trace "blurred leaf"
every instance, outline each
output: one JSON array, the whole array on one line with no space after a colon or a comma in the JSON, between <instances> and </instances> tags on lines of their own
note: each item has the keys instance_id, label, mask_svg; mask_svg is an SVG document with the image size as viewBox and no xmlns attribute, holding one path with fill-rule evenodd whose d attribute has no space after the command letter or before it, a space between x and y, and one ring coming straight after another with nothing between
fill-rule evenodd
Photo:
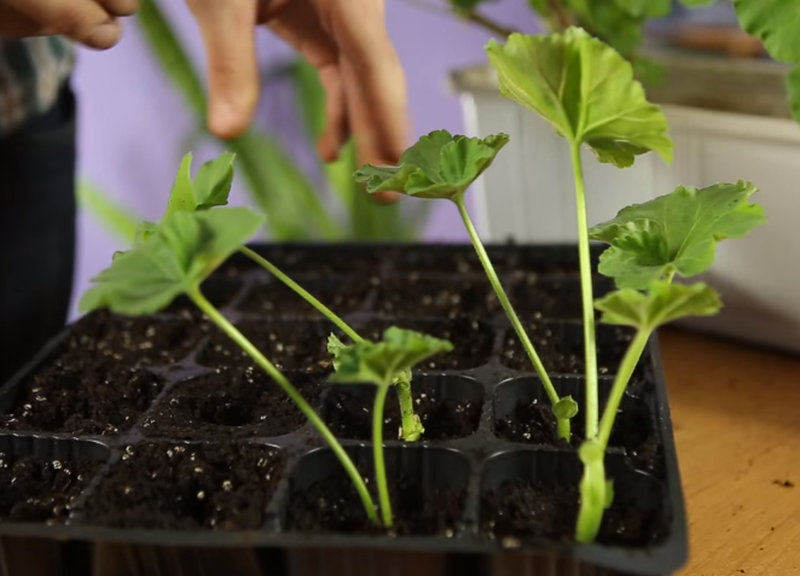
<instances>
[{"instance_id":1,"label":"blurred leaf","mask_svg":"<svg viewBox=\"0 0 800 576\"><path fill-rule=\"evenodd\" d=\"M766 50L775 59L782 62L794 64L800 64L800 43L797 36L800 31L800 0L733 0L733 4L743 30L762 41Z\"/></svg>"},{"instance_id":2,"label":"blurred leaf","mask_svg":"<svg viewBox=\"0 0 800 576\"><path fill-rule=\"evenodd\" d=\"M85 180L81 180L78 184L77 191L77 199L79 208L85 209L107 230L129 245L133 243L135 238L139 220L135 215L110 199L110 196Z\"/></svg>"}]
</instances>

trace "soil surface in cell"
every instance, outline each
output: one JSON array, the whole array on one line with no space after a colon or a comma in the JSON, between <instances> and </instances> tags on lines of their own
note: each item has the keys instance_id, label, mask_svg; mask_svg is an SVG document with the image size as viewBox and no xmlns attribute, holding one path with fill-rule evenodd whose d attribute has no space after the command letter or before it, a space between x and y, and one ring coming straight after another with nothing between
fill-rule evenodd
<instances>
[{"instance_id":1,"label":"soil surface in cell","mask_svg":"<svg viewBox=\"0 0 800 576\"><path fill-rule=\"evenodd\" d=\"M640 400L626 396L621 403L609 441L609 448L624 448L634 468L661 475L663 471L663 459L654 423L646 404ZM564 441L558 438L555 417L548 402L519 400L513 412L495 422L494 432L498 437L515 442L540 445L565 445ZM572 443L574 447L578 448L585 434L585 421L580 412L571 422Z\"/></svg>"},{"instance_id":2,"label":"soil surface in cell","mask_svg":"<svg viewBox=\"0 0 800 576\"><path fill-rule=\"evenodd\" d=\"M157 376L145 370L128 368L123 362L87 360L85 364L63 357L52 365L44 368L20 386L18 391L10 391L9 398L14 397L4 414L0 414L0 427L7 429L70 433L75 434L115 434L129 429L148 408L162 388L162 382Z\"/></svg>"},{"instance_id":3,"label":"soil surface in cell","mask_svg":"<svg viewBox=\"0 0 800 576\"><path fill-rule=\"evenodd\" d=\"M243 369L226 369L177 384L159 403L142 428L146 435L184 439L214 439L227 436L234 437L259 436L263 437L278 436L290 433L302 427L306 421L305 417L282 389L262 370L250 367ZM323 384L320 379L303 373L286 373L287 378L313 407L317 405Z\"/></svg>"},{"instance_id":4,"label":"soil surface in cell","mask_svg":"<svg viewBox=\"0 0 800 576\"><path fill-rule=\"evenodd\" d=\"M32 456L26 456L13 460L4 454L0 454L0 521L9 522L38 522L52 524L61 524L68 518L70 506L98 470L102 463L82 458L67 461L47 460Z\"/></svg>"},{"instance_id":5,"label":"soil surface in cell","mask_svg":"<svg viewBox=\"0 0 800 576\"><path fill-rule=\"evenodd\" d=\"M542 538L567 542L574 541L574 533L579 507L579 493L577 485L550 485L513 480L505 483L497 489L484 494L481 500L481 528L485 535L507 544L523 543ZM597 540L600 544L631 547L644 547L658 543L666 536L668 529L666 518L656 509L642 509L623 503L620 498L615 498L611 506L605 513Z\"/></svg>"},{"instance_id":6,"label":"soil surface in cell","mask_svg":"<svg viewBox=\"0 0 800 576\"><path fill-rule=\"evenodd\" d=\"M280 281L274 281L255 284L239 304L238 309L244 313L305 318L312 319L322 318L322 314L300 296ZM364 307L372 289L372 283L366 278L355 276L351 277L336 277L321 281L301 283L301 286L328 308L340 316L358 311Z\"/></svg>"},{"instance_id":7,"label":"soil surface in cell","mask_svg":"<svg viewBox=\"0 0 800 576\"><path fill-rule=\"evenodd\" d=\"M510 299L517 313L523 321L549 320L570 321L582 321L582 306L580 276L576 274L572 275L544 275L529 273L515 276L508 290ZM613 281L604 278L595 280L593 291L595 299L601 297L613 287ZM595 312L595 318L599 317L599 312Z\"/></svg>"},{"instance_id":8,"label":"soil surface in cell","mask_svg":"<svg viewBox=\"0 0 800 576\"><path fill-rule=\"evenodd\" d=\"M585 374L585 357L581 325L535 322L529 322L525 327L527 333L546 370L551 374ZM625 327L604 325L599 325L596 331L598 374L603 375L614 375L618 369L634 333ZM527 372L533 372L533 367L515 332L509 328L506 334L501 355L501 363L511 369ZM646 371L645 366L646 356L642 356L633 376L641 378Z\"/></svg>"},{"instance_id":9,"label":"soil surface in cell","mask_svg":"<svg viewBox=\"0 0 800 576\"><path fill-rule=\"evenodd\" d=\"M179 319L159 319L151 316L134 318L118 316L105 311L99 311L88 315L79 320L72 329L67 340L64 363L73 363L88 364L94 361L112 361L127 367L166 365L182 360L191 352L208 333L210 327L208 323L187 318Z\"/></svg>"},{"instance_id":10,"label":"soil surface in cell","mask_svg":"<svg viewBox=\"0 0 800 576\"><path fill-rule=\"evenodd\" d=\"M201 286L202 293L209 302L216 308L223 308L229 304L237 295L243 284L234 278L223 275L214 275L204 281ZM191 318L199 318L203 316L202 311L186 296L182 295L175 299L172 304L164 310L165 314L175 314L181 316L187 316Z\"/></svg>"},{"instance_id":11,"label":"soil surface in cell","mask_svg":"<svg viewBox=\"0 0 800 576\"><path fill-rule=\"evenodd\" d=\"M323 373L332 371L331 359L327 349L327 338L335 330L332 324L325 322L290 322L262 320L241 322L237 326L241 331L261 353L281 370L293 370L311 373ZM219 331L214 331L214 335L198 356L198 362L202 365L214 368L241 367L255 366L254 362L227 336Z\"/></svg>"},{"instance_id":12,"label":"soil surface in cell","mask_svg":"<svg viewBox=\"0 0 800 576\"><path fill-rule=\"evenodd\" d=\"M485 317L490 316L500 310L500 305L492 288L485 276L473 275L450 276L413 273L399 276L393 276L380 282L375 305L375 311L382 314L414 318L434 317L453 318L460 316Z\"/></svg>"},{"instance_id":13,"label":"soil surface in cell","mask_svg":"<svg viewBox=\"0 0 800 576\"><path fill-rule=\"evenodd\" d=\"M283 460L279 452L266 446L229 443L194 445L155 442L129 446L121 459L101 482L95 494L87 500L85 523L115 527L187 530L236 530L261 528L266 508L283 469Z\"/></svg>"},{"instance_id":14,"label":"soil surface in cell","mask_svg":"<svg viewBox=\"0 0 800 576\"><path fill-rule=\"evenodd\" d=\"M479 424L482 405L482 401L462 400L448 397L433 386L420 386L412 381L412 391L415 413L420 417L424 430L423 440L442 440L466 437L475 432ZM364 387L334 386L326 399L323 415L327 424L337 437L350 439L369 440L372 436L372 416L375 392L374 387ZM397 400L396 392L393 387L387 396L384 412L384 421L383 434L385 440L397 440L401 421L399 404Z\"/></svg>"},{"instance_id":15,"label":"soil surface in cell","mask_svg":"<svg viewBox=\"0 0 800 576\"><path fill-rule=\"evenodd\" d=\"M315 533L370 534L379 534L432 536L453 535L463 515L466 490L447 487L437 487L424 489L419 476L398 476L387 472L389 489L395 523L390 532L375 526L367 519L363 505L348 477L338 475L332 476L322 482L312 484L307 490L293 493L288 506L287 517L289 530ZM365 474L369 479L368 486L375 486L372 474ZM373 498L377 502L377 496L373 493Z\"/></svg>"},{"instance_id":16,"label":"soil surface in cell","mask_svg":"<svg viewBox=\"0 0 800 576\"><path fill-rule=\"evenodd\" d=\"M467 370L486 364L491 358L494 349L495 331L491 326L479 321L462 317L447 321L425 320L412 320L406 321L401 318L391 318L384 320L370 320L363 324L357 323L354 327L363 338L375 340L381 339L383 332L391 326L418 331L427 335L451 341L455 349L451 352L436 355L417 365L416 368L421 371L450 370Z\"/></svg>"},{"instance_id":17,"label":"soil surface in cell","mask_svg":"<svg viewBox=\"0 0 800 576\"><path fill-rule=\"evenodd\" d=\"M331 275L351 274L366 282L370 276L379 274L386 260L391 257L392 248L366 245L355 247L322 245L315 247L291 246L270 246L263 250L259 250L260 254L276 267L296 281L300 278L324 278Z\"/></svg>"}]
</instances>

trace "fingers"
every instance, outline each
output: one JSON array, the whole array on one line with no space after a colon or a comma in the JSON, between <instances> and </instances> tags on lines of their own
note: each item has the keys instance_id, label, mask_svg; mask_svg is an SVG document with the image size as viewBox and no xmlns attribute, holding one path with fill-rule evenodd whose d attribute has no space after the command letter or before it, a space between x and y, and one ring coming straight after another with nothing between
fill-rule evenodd
<instances>
[{"instance_id":1,"label":"fingers","mask_svg":"<svg viewBox=\"0 0 800 576\"><path fill-rule=\"evenodd\" d=\"M326 117L326 124L318 142L318 153L323 161L328 162L336 160L342 147L345 143L349 135L344 89L340 70L336 64L322 68L319 72L320 81L326 93L325 111Z\"/></svg>"},{"instance_id":2,"label":"fingers","mask_svg":"<svg viewBox=\"0 0 800 576\"><path fill-rule=\"evenodd\" d=\"M259 92L257 59L254 39L257 5L255 0L186 0L199 25L206 49L209 83L209 130L222 139L236 138L246 131L254 114Z\"/></svg>"},{"instance_id":3,"label":"fingers","mask_svg":"<svg viewBox=\"0 0 800 576\"><path fill-rule=\"evenodd\" d=\"M109 14L121 17L134 15L138 9L140 3L139 0L100 0L100 4L104 7Z\"/></svg>"},{"instance_id":4,"label":"fingers","mask_svg":"<svg viewBox=\"0 0 800 576\"><path fill-rule=\"evenodd\" d=\"M63 35L89 47L99 49L107 49L117 44L121 38L122 30L120 23L104 7L92 0L73 0L56 2L51 0L9 0L7 4L12 12L16 12L20 19L30 21L36 25L35 35Z\"/></svg>"},{"instance_id":5,"label":"fingers","mask_svg":"<svg viewBox=\"0 0 800 576\"><path fill-rule=\"evenodd\" d=\"M406 147L409 127L405 76L398 57L385 29L383 6L381 0L319 0L327 8L326 24L336 39L341 55L341 63L350 128L355 140L361 163L395 164Z\"/></svg>"}]
</instances>

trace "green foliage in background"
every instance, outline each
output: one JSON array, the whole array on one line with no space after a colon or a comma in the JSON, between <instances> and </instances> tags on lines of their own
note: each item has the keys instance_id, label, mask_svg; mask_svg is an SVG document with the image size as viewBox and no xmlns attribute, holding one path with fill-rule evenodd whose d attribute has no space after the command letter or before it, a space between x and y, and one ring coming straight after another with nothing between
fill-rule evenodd
<instances>
[{"instance_id":1,"label":"green foliage in background","mask_svg":"<svg viewBox=\"0 0 800 576\"><path fill-rule=\"evenodd\" d=\"M188 54L160 6L159 0L142 0L137 21L150 50L167 78L192 111L198 128L190 140L197 143L201 137L213 140L236 155L237 168L253 201L267 217L267 233L274 241L409 241L418 238L427 219L428 206L413 206L411 212L401 203L387 206L376 203L353 181L352 175L358 166L353 144L348 142L338 161L326 164L320 161L319 170L326 184L320 191L311 175L305 173L275 135L255 126L239 138L227 141L217 140L205 127L207 103L206 90ZM325 96L315 68L299 58L284 69L284 77L292 83L309 148L313 146L325 123ZM79 195L80 205L121 238L126 239L130 221L139 220L109 199L109 195L88 183L82 183Z\"/></svg>"}]
</instances>

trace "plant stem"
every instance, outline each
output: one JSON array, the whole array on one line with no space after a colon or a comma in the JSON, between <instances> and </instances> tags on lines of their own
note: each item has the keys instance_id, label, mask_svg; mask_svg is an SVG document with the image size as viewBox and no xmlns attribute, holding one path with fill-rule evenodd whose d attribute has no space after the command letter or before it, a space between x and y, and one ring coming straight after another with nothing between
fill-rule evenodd
<instances>
[{"instance_id":1,"label":"plant stem","mask_svg":"<svg viewBox=\"0 0 800 576\"><path fill-rule=\"evenodd\" d=\"M604 451L607 447L619 406L631 377L652 333L652 329L639 329L627 350L614 381L608 400L604 409L603 416L599 426L598 441Z\"/></svg>"},{"instance_id":2,"label":"plant stem","mask_svg":"<svg viewBox=\"0 0 800 576\"><path fill-rule=\"evenodd\" d=\"M409 369L396 378L394 383L400 408L401 416L401 424L400 437L404 440L410 442L418 441L424 432L424 428L419 417L415 412L411 388L411 373Z\"/></svg>"},{"instance_id":3,"label":"plant stem","mask_svg":"<svg viewBox=\"0 0 800 576\"><path fill-rule=\"evenodd\" d=\"M356 343L362 342L363 338L359 335L342 319L312 295L281 271L269 261L248 247L244 246L240 248L240 252L260 265L300 296L321 313L346 334Z\"/></svg>"},{"instance_id":4,"label":"plant stem","mask_svg":"<svg viewBox=\"0 0 800 576\"><path fill-rule=\"evenodd\" d=\"M605 408L596 438L589 438L584 442L594 444L595 457L589 458L581 457L584 467L580 487L580 505L576 529L576 540L585 543L594 541L600 528L605 510L609 502L611 494L606 493L609 489L605 475L604 460L605 453L622 398L635 368L648 342L652 329L646 328L639 330L630 344L622 361Z\"/></svg>"},{"instance_id":5,"label":"plant stem","mask_svg":"<svg viewBox=\"0 0 800 576\"><path fill-rule=\"evenodd\" d=\"M354 485L361 499L368 517L374 523L378 522L375 505L363 479L352 461L334 435L303 397L282 373L224 316L204 297L198 287L187 292L188 296L198 307L269 375L287 394L328 444L343 466Z\"/></svg>"},{"instance_id":6,"label":"plant stem","mask_svg":"<svg viewBox=\"0 0 800 576\"><path fill-rule=\"evenodd\" d=\"M524 329L504 290L493 266L470 217L461 193L454 199L470 238L487 276L505 312L533 365L539 377L552 404L555 405L560 399L530 339ZM570 437L570 423L568 419L558 419L558 436L568 441Z\"/></svg>"},{"instance_id":7,"label":"plant stem","mask_svg":"<svg viewBox=\"0 0 800 576\"><path fill-rule=\"evenodd\" d=\"M383 446L383 419L385 402L388 390L391 384L386 383L379 385L376 395L373 410L373 456L375 471L375 476L383 525L387 528L391 527L393 523L391 504L389 496L384 457Z\"/></svg>"},{"instance_id":8,"label":"plant stem","mask_svg":"<svg viewBox=\"0 0 800 576\"><path fill-rule=\"evenodd\" d=\"M593 438L597 433L599 413L597 360L595 334L595 320L593 294L593 285L590 252L584 178L580 152L580 142L572 142L571 147L572 164L575 183L575 190L578 232L579 238L579 256L583 317L586 382L585 430L587 439Z\"/></svg>"}]
</instances>

